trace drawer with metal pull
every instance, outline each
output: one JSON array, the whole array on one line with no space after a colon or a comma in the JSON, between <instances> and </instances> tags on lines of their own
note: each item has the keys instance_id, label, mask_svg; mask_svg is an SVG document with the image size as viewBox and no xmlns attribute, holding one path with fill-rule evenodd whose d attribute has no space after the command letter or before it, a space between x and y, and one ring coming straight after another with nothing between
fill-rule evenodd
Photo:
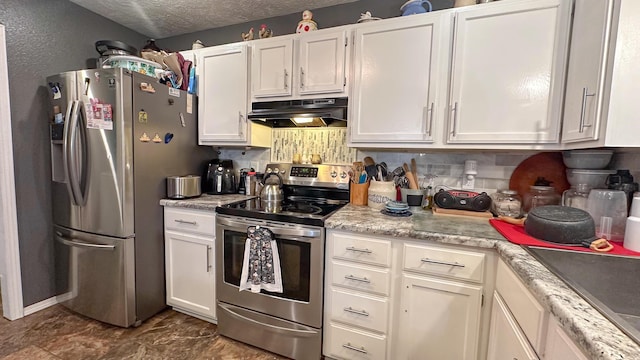
<instances>
[{"instance_id":1,"label":"drawer with metal pull","mask_svg":"<svg viewBox=\"0 0 640 360\"><path fill-rule=\"evenodd\" d=\"M337 324L332 324L325 330L326 334L324 353L332 358L343 359L382 360L386 358L386 336L345 328Z\"/></svg>"},{"instance_id":2,"label":"drawer with metal pull","mask_svg":"<svg viewBox=\"0 0 640 360\"><path fill-rule=\"evenodd\" d=\"M215 213L212 211L195 210L189 209L164 207L164 222L166 230L171 230L211 236L215 236Z\"/></svg>"},{"instance_id":3,"label":"drawer with metal pull","mask_svg":"<svg viewBox=\"0 0 640 360\"><path fill-rule=\"evenodd\" d=\"M331 260L331 266L332 272L331 277L332 285L381 295L388 296L390 291L390 276L389 269L383 269L370 267L365 265L342 262L338 260Z\"/></svg>"},{"instance_id":4,"label":"drawer with metal pull","mask_svg":"<svg viewBox=\"0 0 640 360\"><path fill-rule=\"evenodd\" d=\"M343 322L352 326L358 326L370 330L381 332L386 332L388 320L388 300L385 298L376 298L369 296L332 289L330 311L329 315L332 321L338 321Z\"/></svg>"},{"instance_id":5,"label":"drawer with metal pull","mask_svg":"<svg viewBox=\"0 0 640 360\"><path fill-rule=\"evenodd\" d=\"M389 267L391 262L391 245L390 241L374 239L364 236L357 236L341 233L331 232L329 235L333 243L333 258L353 261L381 266Z\"/></svg>"},{"instance_id":6,"label":"drawer with metal pull","mask_svg":"<svg viewBox=\"0 0 640 360\"><path fill-rule=\"evenodd\" d=\"M485 254L477 253L454 249L446 249L439 247L434 247L421 245L405 244L403 256L403 268L404 270L466 280L475 282L482 283L484 278L484 270Z\"/></svg>"}]
</instances>

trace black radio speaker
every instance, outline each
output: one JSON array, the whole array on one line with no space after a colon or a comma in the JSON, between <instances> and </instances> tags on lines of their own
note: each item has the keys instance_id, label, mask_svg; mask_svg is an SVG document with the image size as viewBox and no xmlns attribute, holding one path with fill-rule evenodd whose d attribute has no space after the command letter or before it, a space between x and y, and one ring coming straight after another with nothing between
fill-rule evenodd
<instances>
[{"instance_id":1,"label":"black radio speaker","mask_svg":"<svg viewBox=\"0 0 640 360\"><path fill-rule=\"evenodd\" d=\"M434 202L438 207L446 209L452 209L476 211L480 212L488 210L491 205L491 200L490 196L486 194L486 192L479 193L470 191L458 190L453 190L445 191L444 189L440 189L434 196Z\"/></svg>"}]
</instances>

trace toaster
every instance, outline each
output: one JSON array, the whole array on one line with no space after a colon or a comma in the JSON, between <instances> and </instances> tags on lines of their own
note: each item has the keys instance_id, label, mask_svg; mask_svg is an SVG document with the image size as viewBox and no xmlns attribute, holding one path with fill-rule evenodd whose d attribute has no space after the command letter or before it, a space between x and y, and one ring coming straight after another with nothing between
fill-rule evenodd
<instances>
[{"instance_id":1,"label":"toaster","mask_svg":"<svg viewBox=\"0 0 640 360\"><path fill-rule=\"evenodd\" d=\"M183 199L188 198L197 197L201 195L201 177L194 175L187 175L185 176L171 176L167 177L166 181L167 191L167 197L171 199Z\"/></svg>"}]
</instances>

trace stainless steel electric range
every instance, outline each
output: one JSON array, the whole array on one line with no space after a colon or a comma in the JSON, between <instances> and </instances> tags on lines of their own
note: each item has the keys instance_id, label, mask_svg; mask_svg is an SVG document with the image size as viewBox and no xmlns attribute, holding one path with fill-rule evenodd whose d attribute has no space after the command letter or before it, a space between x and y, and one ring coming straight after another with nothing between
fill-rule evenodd
<instances>
[{"instance_id":1,"label":"stainless steel electric range","mask_svg":"<svg viewBox=\"0 0 640 360\"><path fill-rule=\"evenodd\" d=\"M325 237L324 220L347 203L349 198L348 165L268 164L265 173L275 172L282 178L284 198L282 203L275 205L259 198L218 207L216 218L216 278L218 329L220 334L295 359L317 359L321 358ZM247 238L247 227L259 226L268 228L275 237L282 274L283 292L278 293L262 290L258 293L238 290L240 282ZM278 178L270 175L269 180Z\"/></svg>"}]
</instances>

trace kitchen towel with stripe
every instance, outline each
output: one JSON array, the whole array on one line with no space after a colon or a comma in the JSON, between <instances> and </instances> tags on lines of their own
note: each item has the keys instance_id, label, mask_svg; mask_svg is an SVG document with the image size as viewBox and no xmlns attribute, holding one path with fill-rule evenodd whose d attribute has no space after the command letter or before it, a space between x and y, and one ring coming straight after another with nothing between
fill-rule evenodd
<instances>
[{"instance_id":1,"label":"kitchen towel with stripe","mask_svg":"<svg viewBox=\"0 0 640 360\"><path fill-rule=\"evenodd\" d=\"M267 228L260 226L251 226L247 228L247 234L242 271L240 282L239 291L248 290L252 292L257 293L263 289L270 292L283 293L283 287L279 255L277 245L273 233Z\"/></svg>"}]
</instances>

